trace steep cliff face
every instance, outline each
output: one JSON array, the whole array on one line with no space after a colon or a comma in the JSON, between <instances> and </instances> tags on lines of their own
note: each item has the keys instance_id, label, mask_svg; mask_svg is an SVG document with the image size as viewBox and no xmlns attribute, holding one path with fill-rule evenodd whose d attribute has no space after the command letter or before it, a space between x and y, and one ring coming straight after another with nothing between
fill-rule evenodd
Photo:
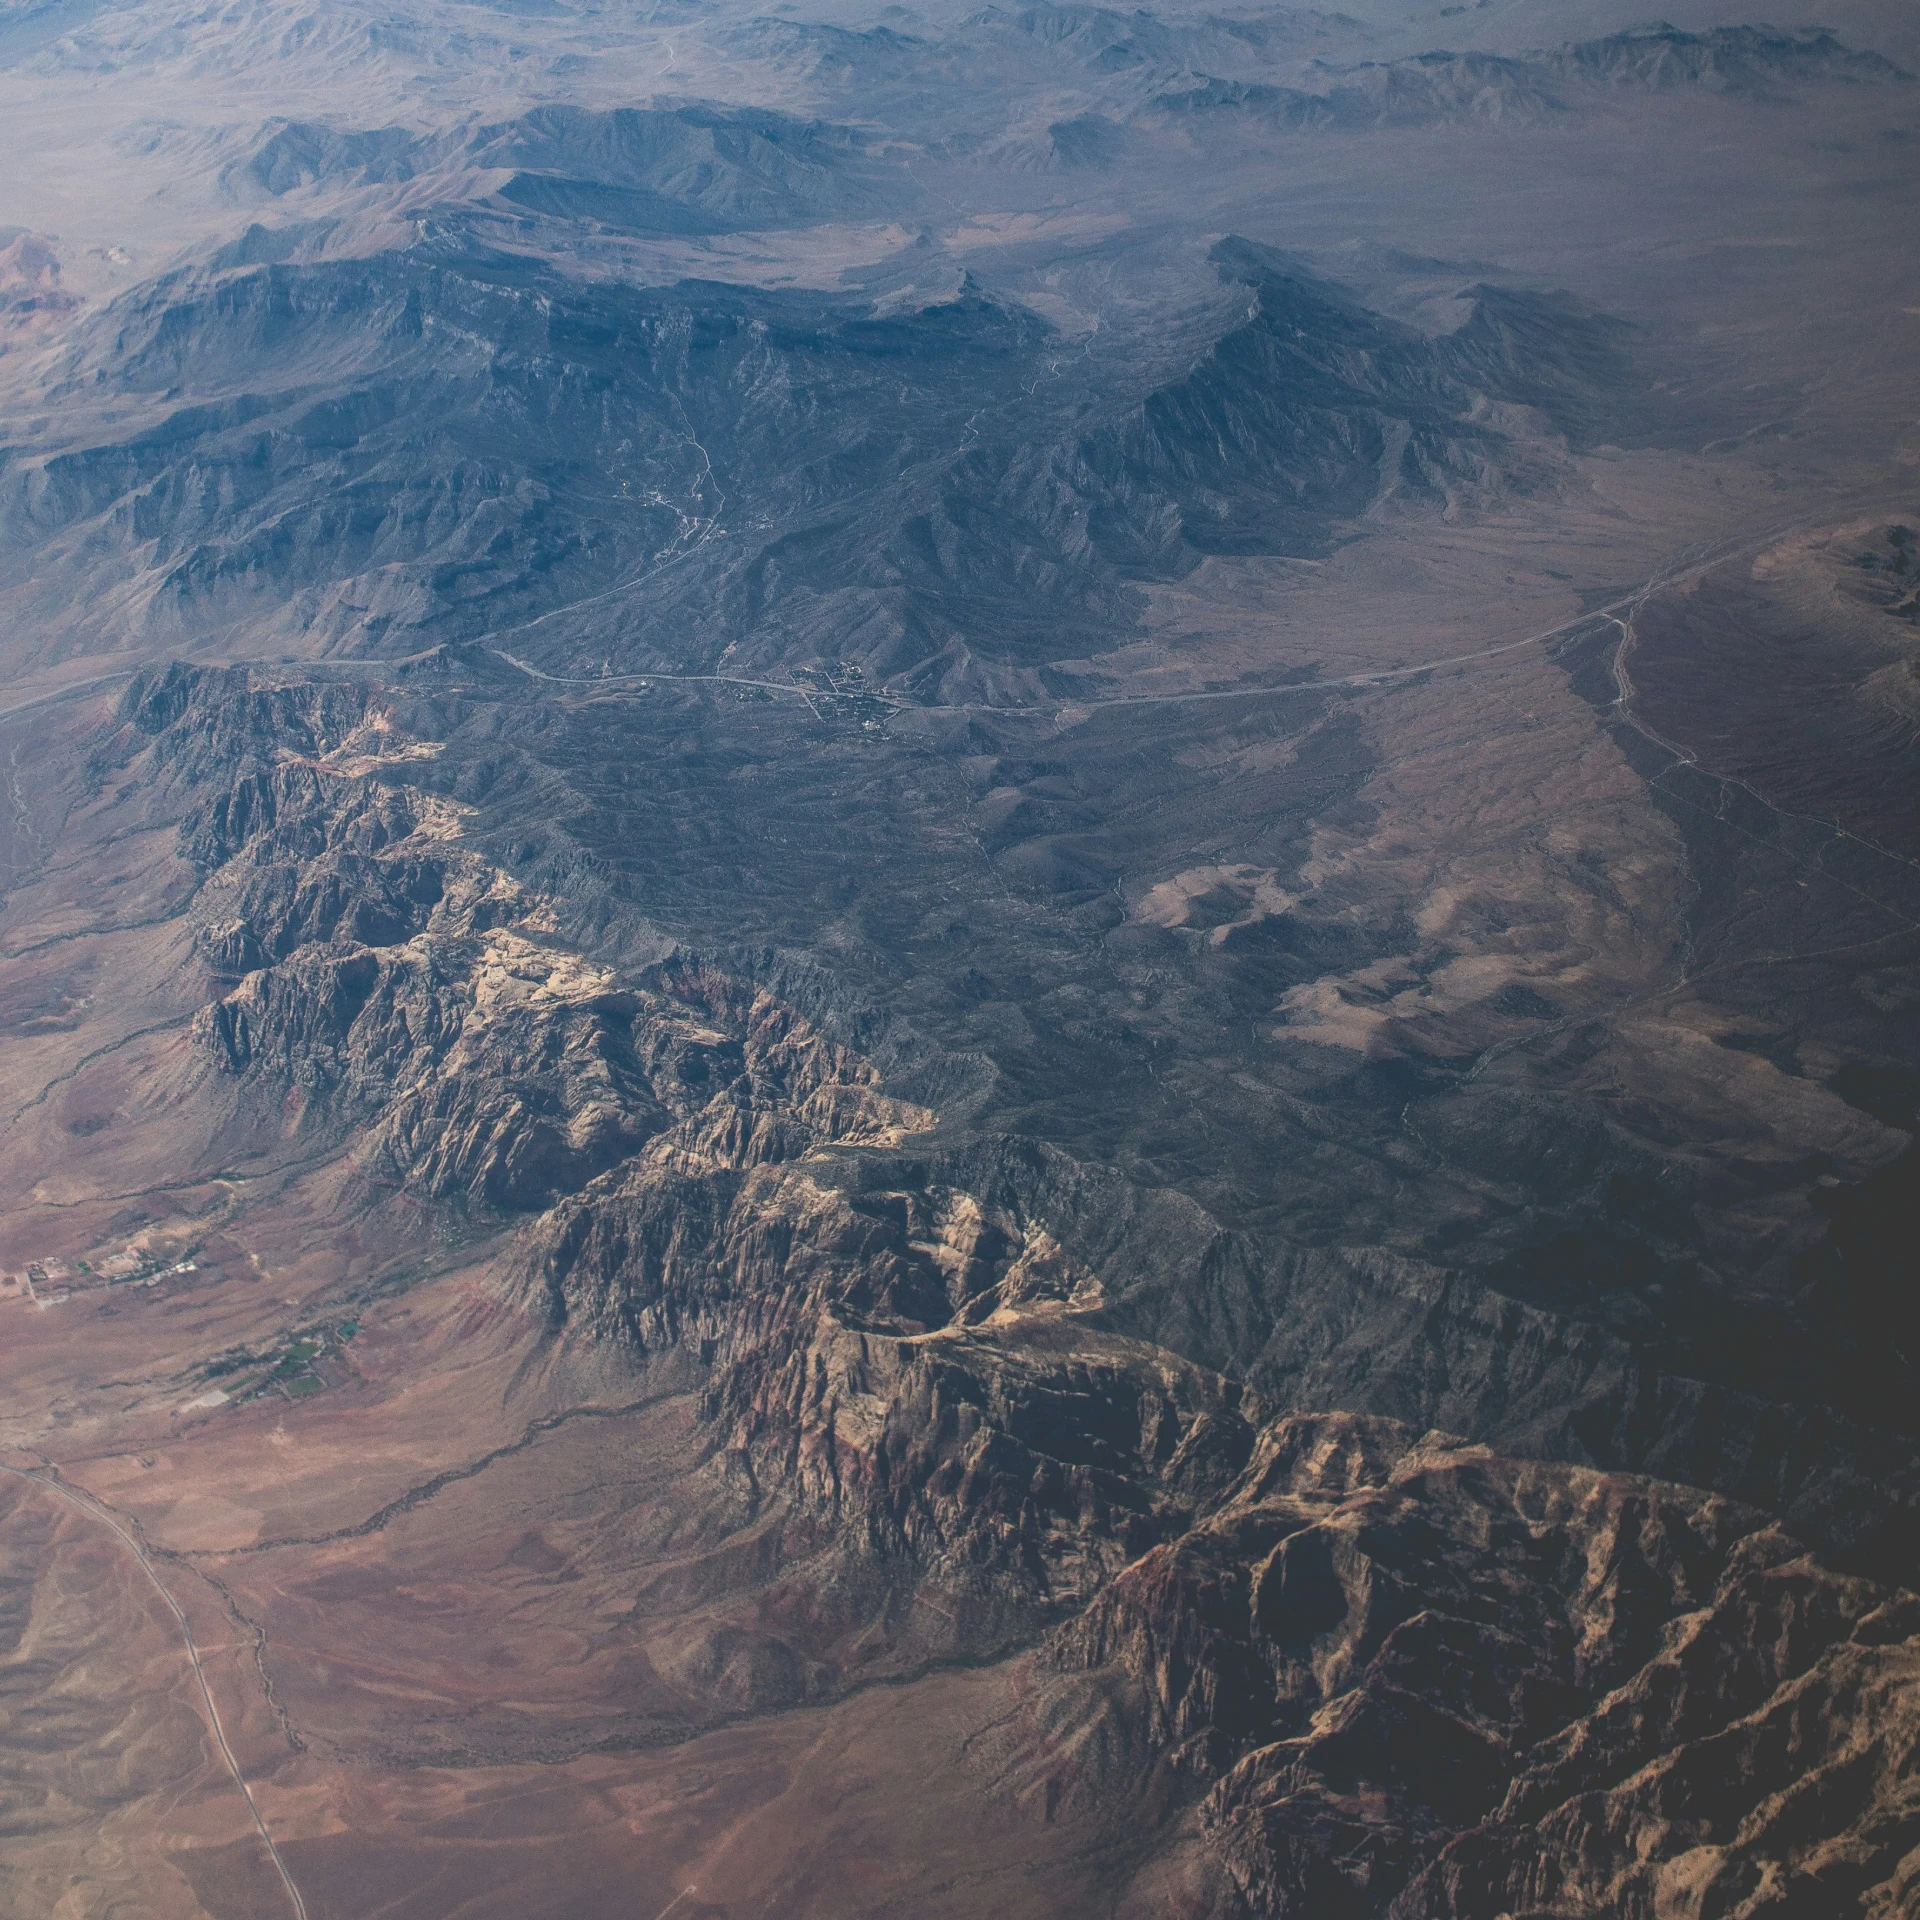
<instances>
[{"instance_id":1,"label":"steep cliff face","mask_svg":"<svg viewBox=\"0 0 1920 1920\"><path fill-rule=\"evenodd\" d=\"M1441 1920L1496 1913L1709 1912L1813 1911L1835 1885L1864 1912L1899 1912L1915 1813L1905 1785L1920 1724L1914 1596L1824 1567L1762 1510L1671 1483L1513 1458L1391 1421L1338 1414L1274 1418L1231 1384L1105 1331L1101 1283L1024 1222L958 1193L834 1185L828 1166L677 1179L654 1168L562 1207L526 1280L569 1334L706 1359L701 1422L714 1456L815 1522L789 1580L865 1591L934 1596L946 1629L912 1651L979 1657L1043 1631L1034 1704L993 1749L1002 1788L1054 1806L1150 1805L1198 1836L1210 1913Z\"/></svg>"},{"instance_id":2,"label":"steep cliff face","mask_svg":"<svg viewBox=\"0 0 1920 1920\"><path fill-rule=\"evenodd\" d=\"M1344 1416L1286 1417L1260 1433L1245 1473L1199 1528L1142 1556L1048 1644L1044 1661L1136 1704L1155 1745L1206 1788L1197 1821L1243 1912L1265 1916L1392 1915L1399 1920L1496 1914L1736 1913L1899 1910L1910 1889L1915 1807L1905 1780L1919 1733L1911 1638L1920 1610L1913 1595L1831 1573L1760 1512L1669 1484L1506 1459L1450 1438Z\"/></svg>"},{"instance_id":3,"label":"steep cliff face","mask_svg":"<svg viewBox=\"0 0 1920 1920\"><path fill-rule=\"evenodd\" d=\"M96 781L141 782L201 877L189 913L218 989L198 1021L201 1061L242 1124L269 1139L346 1142L369 1177L509 1215L548 1208L521 1263L523 1295L574 1333L650 1355L682 1341L734 1341L741 1301L910 1339L968 1328L1041 1299L1103 1310L1104 1329L1240 1375L1280 1406L1356 1406L1516 1447L1705 1485L1786 1514L1798 1532L1898 1576L1910 1558L1916 1495L1905 1436L1850 1426L1825 1378L1800 1379L1774 1361L1650 1344L1603 1300L1512 1298L1441 1266L1365 1249L1296 1255L1229 1232L1179 1196L1150 1193L1028 1142L950 1135L935 1155L879 1160L929 1131L935 1114L885 1092L878 1067L826 1030L832 1013L776 955L762 957L766 985L652 944L641 964L589 957L580 925L632 911L593 905L592 876L571 872L569 901L507 870L461 792L482 793L504 760L444 764L453 746L405 731L398 697L350 685L175 668L137 681L96 758ZM433 722L455 741L457 714Z\"/></svg>"},{"instance_id":4,"label":"steep cliff face","mask_svg":"<svg viewBox=\"0 0 1920 1920\"><path fill-rule=\"evenodd\" d=\"M745 1165L791 1158L822 1142L892 1143L931 1122L926 1110L882 1096L873 1069L771 996L697 965L669 963L633 979L590 961L560 938L551 906L463 841L463 807L407 783L406 773L437 748L399 733L388 709L360 688L255 685L247 674L174 671L129 690L119 750L145 743L161 794L184 800L180 846L204 876L191 907L197 944L226 988L195 1020L200 1056L250 1123L307 1141L347 1141L368 1178L502 1213L542 1208L658 1142L659 1156Z\"/></svg>"},{"instance_id":5,"label":"steep cliff face","mask_svg":"<svg viewBox=\"0 0 1920 1920\"><path fill-rule=\"evenodd\" d=\"M928 1184L915 1164L811 1150L796 1164L773 1161L750 1133L661 1136L632 1163L542 1219L514 1284L563 1339L621 1348L643 1365L698 1359L706 1446L744 1468L757 1487L810 1518L889 1587L937 1589L955 1651L978 1657L1084 1603L1129 1557L1186 1525L1201 1502L1218 1495L1247 1453L1249 1397L1227 1380L1100 1327L1100 1283L1035 1220L948 1185Z\"/></svg>"},{"instance_id":6,"label":"steep cliff face","mask_svg":"<svg viewBox=\"0 0 1920 1920\"><path fill-rule=\"evenodd\" d=\"M518 1285L560 1334L644 1356L698 1355L705 1443L761 1491L813 1520L789 1580L839 1590L934 1595L948 1630L912 1650L980 1657L1042 1633L1034 1705L994 1749L1003 1789L1060 1804L1150 1803L1199 1837L1210 1913L1452 1920L1493 1913L1792 1912L1842 1881L1862 1911L1898 1912L1916 1815L1904 1781L1920 1731L1915 1596L1826 1568L1761 1509L1673 1483L1507 1457L1444 1434L1348 1414L1268 1416L1254 1396L1145 1342L1115 1337L1103 1280L1029 1217L951 1187L895 1186L905 1163L726 1166L655 1148L546 1217Z\"/></svg>"},{"instance_id":7,"label":"steep cliff face","mask_svg":"<svg viewBox=\"0 0 1920 1920\"><path fill-rule=\"evenodd\" d=\"M347 1156L365 1189L394 1185L515 1233L497 1274L547 1366L609 1368L691 1398L690 1471L755 1532L753 1592L777 1583L778 1602L692 1630L675 1670L709 1713L756 1712L1027 1649L1028 1704L985 1742L999 1791L1132 1818L1131 1858L1186 1846L1199 1912L1283 1920L1472 1920L1491 1913L1646 1916L1904 1910L1920 1826L1920 1598L1819 1561L1766 1507L1790 1490L1843 1541L1876 1536L1897 1563L1900 1475L1865 1492L1861 1436L1782 1421L1724 1388L1635 1377L1619 1342L1386 1255L1275 1266L1178 1196L1146 1194L1034 1144L946 1131L792 992L677 952L629 966L592 953L552 897L492 857L436 741L407 730L397 695L180 669L135 683L94 759L97 782L146 787L200 877L189 911L215 990L194 1026L198 1080L257 1141ZM1569 1451L1645 1460L1688 1445L1704 1479L1751 1481L1762 1500L1507 1454L1421 1425L1439 1413ZM1402 1406L1413 1419L1282 1410L1316 1402ZM1231 1351L1252 1387L1177 1352Z\"/></svg>"}]
</instances>

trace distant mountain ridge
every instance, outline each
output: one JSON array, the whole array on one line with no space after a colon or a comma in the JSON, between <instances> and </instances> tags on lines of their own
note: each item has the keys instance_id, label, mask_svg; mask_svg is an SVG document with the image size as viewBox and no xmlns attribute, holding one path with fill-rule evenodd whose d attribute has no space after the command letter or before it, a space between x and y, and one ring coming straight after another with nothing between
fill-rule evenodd
<instances>
[{"instance_id":1,"label":"distant mountain ridge","mask_svg":"<svg viewBox=\"0 0 1920 1920\"><path fill-rule=\"evenodd\" d=\"M274 123L246 156L227 170L232 187L278 198L307 189L396 187L441 176L448 200L472 200L475 170L510 174L497 189L499 199L527 212L629 232L695 234L767 229L845 215L864 207L864 137L852 129L772 111L696 104L661 107L542 106L508 120L430 135L395 126L354 131L296 119Z\"/></svg>"},{"instance_id":2,"label":"distant mountain ridge","mask_svg":"<svg viewBox=\"0 0 1920 1920\"><path fill-rule=\"evenodd\" d=\"M1852 50L1826 29L1781 34L1757 27L1722 27L1698 34L1663 25L1522 55L1436 51L1397 61L1324 68L1325 85L1303 87L1210 78L1196 87L1166 90L1155 101L1165 111L1185 114L1231 109L1282 127L1343 129L1436 123L1456 119L1533 121L1574 112L1611 92L1657 92L1687 89L1756 100L1778 99L1785 89L1813 84L1909 83L1914 76L1877 53Z\"/></svg>"},{"instance_id":3,"label":"distant mountain ridge","mask_svg":"<svg viewBox=\"0 0 1920 1920\"><path fill-rule=\"evenodd\" d=\"M1626 330L1560 300L1482 288L1470 323L1439 341L1382 317L1275 253L1237 241L1215 250L1224 281L1247 289L1246 316L1150 391L1103 401L1052 375L1058 343L1035 314L964 288L957 299L886 317L846 298L689 283L651 290L570 281L482 247L456 223L421 246L368 259L174 274L102 315L70 378L162 406L141 428L0 451L0 509L11 569L44 606L50 633L103 619L122 632L231 631L248 650L300 630L356 652L403 653L605 603L528 643L563 672L615 653L648 670L696 669L728 645L768 664L860 651L878 675L945 673L972 656L1036 662L1090 646L1132 620L1130 582L1179 576L1213 553L1316 553L1381 499L1504 485L1537 458L1480 411L1484 397L1531 410L1576 443L1591 433L1626 374ZM563 143L579 126L566 118L538 124Z\"/></svg>"}]
</instances>

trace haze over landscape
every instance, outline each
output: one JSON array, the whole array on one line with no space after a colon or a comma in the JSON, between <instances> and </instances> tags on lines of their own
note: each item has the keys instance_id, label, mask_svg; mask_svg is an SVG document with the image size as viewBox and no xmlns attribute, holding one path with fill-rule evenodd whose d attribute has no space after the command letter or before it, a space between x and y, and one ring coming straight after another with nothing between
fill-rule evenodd
<instances>
[{"instance_id":1,"label":"haze over landscape","mask_svg":"<svg viewBox=\"0 0 1920 1920\"><path fill-rule=\"evenodd\" d=\"M1823 1920L1920 1914L1920 13L1902 0L1696 0L1654 20L1624 0L1351 0L1337 8L694 0L0 0L0 1915L67 1920L842 1920Z\"/></svg>"}]
</instances>

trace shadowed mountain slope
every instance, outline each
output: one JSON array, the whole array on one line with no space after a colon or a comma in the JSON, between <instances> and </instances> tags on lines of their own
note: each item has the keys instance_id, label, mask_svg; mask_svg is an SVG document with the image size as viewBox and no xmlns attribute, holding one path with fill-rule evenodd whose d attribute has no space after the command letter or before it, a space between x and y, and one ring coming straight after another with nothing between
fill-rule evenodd
<instances>
[{"instance_id":1,"label":"shadowed mountain slope","mask_svg":"<svg viewBox=\"0 0 1920 1920\"><path fill-rule=\"evenodd\" d=\"M556 670L706 667L723 649L765 667L858 651L880 675L928 677L973 654L1031 664L1085 650L1132 616L1126 582L1177 577L1210 553L1314 555L1379 500L1538 485L1552 472L1540 430L1587 433L1627 377L1623 329L1562 301L1488 290L1458 333L1435 341L1385 319L1260 248L1228 243L1216 258L1245 315L1178 376L1134 399L1088 406L1039 318L964 287L955 299L885 317L828 299L690 284L654 292L585 285L461 243L455 229L440 242L371 260L178 276L100 319L62 387L87 401L55 445L15 444L0 467L7 552L49 629L81 621L50 653L97 648L105 630L171 637L271 632L331 651L396 654L486 633ZM87 414L107 418L95 364L150 422L125 439L79 429ZM586 637L574 607L605 606L618 638ZM1535 409L1540 421L1487 416L1498 401Z\"/></svg>"},{"instance_id":2,"label":"shadowed mountain slope","mask_svg":"<svg viewBox=\"0 0 1920 1920\"><path fill-rule=\"evenodd\" d=\"M27 0L0 22L0 1500L0 1912L186 1920L898 1920L1905 1920L1920 1908L1919 813L1915 22L1892 0L1786 0L1772 25L1702 0L1675 26L1607 0L1328 9L708 1L613 12L584 0Z\"/></svg>"}]
</instances>

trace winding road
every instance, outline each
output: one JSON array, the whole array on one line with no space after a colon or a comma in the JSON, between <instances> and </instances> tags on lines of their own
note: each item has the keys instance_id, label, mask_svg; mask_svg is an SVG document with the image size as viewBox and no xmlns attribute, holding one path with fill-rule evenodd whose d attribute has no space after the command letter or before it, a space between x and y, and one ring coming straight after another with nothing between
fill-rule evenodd
<instances>
[{"instance_id":1,"label":"winding road","mask_svg":"<svg viewBox=\"0 0 1920 1920\"><path fill-rule=\"evenodd\" d=\"M1468 651L1395 667L1376 668L1318 679L1161 693L1117 694L1018 705L919 703L869 689L862 697L904 714L988 714L1047 717L1066 711L1077 712L1291 696L1333 690L1360 690L1417 678L1440 670L1474 665L1566 637L1595 622L1638 610L1649 598L1692 573L1763 548L1795 532L1832 520L1836 510L1830 507L1817 516L1778 524L1759 534L1747 533L1710 546L1687 550L1641 584L1607 602L1553 626ZM639 672L607 676L554 675L503 649L489 646L485 650L528 677L544 684L608 691L638 683L735 685L807 701L808 690L795 683L716 673Z\"/></svg>"}]
</instances>

